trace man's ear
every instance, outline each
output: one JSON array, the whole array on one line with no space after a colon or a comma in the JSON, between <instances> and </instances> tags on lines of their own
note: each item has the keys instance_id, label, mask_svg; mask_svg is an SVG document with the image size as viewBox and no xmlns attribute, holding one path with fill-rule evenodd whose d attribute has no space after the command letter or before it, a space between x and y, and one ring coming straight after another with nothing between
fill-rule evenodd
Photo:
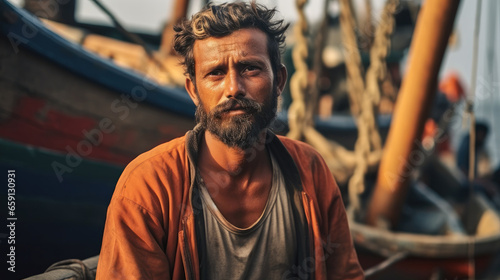
<instances>
[{"instance_id":1,"label":"man's ear","mask_svg":"<svg viewBox=\"0 0 500 280\"><path fill-rule=\"evenodd\" d=\"M281 64L280 67L277 72L277 79L278 97L282 93L285 87L287 79L287 70L285 66L286 65Z\"/></svg>"},{"instance_id":2,"label":"man's ear","mask_svg":"<svg viewBox=\"0 0 500 280\"><path fill-rule=\"evenodd\" d=\"M186 77L185 83L185 87L190 97L196 106L200 105L199 104L199 100L198 95L196 92L196 87L192 80L190 78Z\"/></svg>"}]
</instances>

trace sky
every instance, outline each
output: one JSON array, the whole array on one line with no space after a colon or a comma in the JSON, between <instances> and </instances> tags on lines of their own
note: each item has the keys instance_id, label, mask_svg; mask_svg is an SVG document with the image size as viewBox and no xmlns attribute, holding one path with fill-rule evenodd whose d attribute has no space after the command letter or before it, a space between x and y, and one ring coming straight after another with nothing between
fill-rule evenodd
<instances>
[{"instance_id":1,"label":"sky","mask_svg":"<svg viewBox=\"0 0 500 280\"><path fill-rule=\"evenodd\" d=\"M500 47L500 37L498 33L500 29L500 4L498 0L462 0L455 23L455 30L458 36L458 42L456 48L449 48L444 58L441 70L441 77L453 71L459 74L469 95L474 101L474 111L477 119L488 122L492 128L487 139L487 147L490 153L493 166L498 166L500 162L500 76L498 70L498 51ZM475 23L478 2L481 2L480 20L479 24L476 85L472 90L473 54ZM462 123L455 123L454 127L455 135L453 145L458 146L458 136L466 133Z\"/></svg>"},{"instance_id":2,"label":"sky","mask_svg":"<svg viewBox=\"0 0 500 280\"><path fill-rule=\"evenodd\" d=\"M174 0L143 0L139 1L121 0L99 0L108 8L120 19L124 22L126 27L136 31L139 30L154 33L158 33L163 25L165 19L173 5ZM106 15L96 7L95 3L89 0L77 0L77 10L76 14L77 20L86 21L90 21L111 24ZM294 0L258 0L257 2L269 7L278 7L281 17L288 21L295 21L297 17ZM305 13L309 19L321 19L324 0L309 0L305 8ZM191 0L189 13L191 14L202 8L202 0ZM375 11L383 6L383 0L372 0ZM330 8L337 10L338 2L333 0ZM18 5L22 4L24 0L8 0ZM226 0L213 0L213 2L218 3L228 2ZM356 3L362 3L366 0L352 0ZM419 0L401 0L404 1L421 1ZM56 2L63 0L53 0Z\"/></svg>"},{"instance_id":3,"label":"sky","mask_svg":"<svg viewBox=\"0 0 500 280\"><path fill-rule=\"evenodd\" d=\"M114 12L121 19L126 19L129 24L129 27L138 28L156 33L159 33L164 22L165 17L169 15L173 5L174 0L151 0L133 1L113 0L101 0L101 2ZM77 3L77 18L84 21L93 20L110 23L106 16L89 0L84 0ZM295 6L289 4L296 2L292 0L261 0L257 2L269 7L278 6L281 17L288 21L294 21L297 17ZM309 18L320 18L322 5L324 0L310 0L305 10ZM190 7L190 14L200 9L203 1L199 0L191 0ZM221 0L215 0L214 3L222 3L227 1Z\"/></svg>"}]
</instances>

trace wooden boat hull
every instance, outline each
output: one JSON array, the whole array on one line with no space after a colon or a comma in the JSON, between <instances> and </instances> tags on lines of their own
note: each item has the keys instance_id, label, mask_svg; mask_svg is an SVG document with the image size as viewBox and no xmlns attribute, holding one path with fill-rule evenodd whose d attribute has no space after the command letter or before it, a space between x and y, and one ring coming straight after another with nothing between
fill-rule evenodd
<instances>
[{"instance_id":1,"label":"wooden boat hull","mask_svg":"<svg viewBox=\"0 0 500 280\"><path fill-rule=\"evenodd\" d=\"M469 279L469 274L471 270L471 264L467 258L459 257L461 258L435 258L431 259L426 257L409 257L404 260L379 273L368 279L373 280L398 279L412 280L433 279ZM477 279L492 279L490 278L484 278L485 273L491 273L492 263L497 256L491 253L474 257L473 260ZM388 258L383 257L378 254L360 247L356 247L360 263L365 270L373 267L382 262ZM433 278L437 275L440 278Z\"/></svg>"},{"instance_id":2,"label":"wooden boat hull","mask_svg":"<svg viewBox=\"0 0 500 280\"><path fill-rule=\"evenodd\" d=\"M182 135L194 125L194 118L167 111L146 103L136 101L133 97L118 93L75 74L23 48L17 55L9 55L1 61L0 84L2 94L0 132L0 137L23 143L67 153L75 152L82 156L121 164L125 164L139 154L161 143ZM11 47L3 36L0 40L0 51L4 52Z\"/></svg>"},{"instance_id":3,"label":"wooden boat hull","mask_svg":"<svg viewBox=\"0 0 500 280\"><path fill-rule=\"evenodd\" d=\"M175 88L163 87L151 82L148 78L121 68L61 38L46 28L34 17L2 0L0 4L0 101L0 167L2 171L15 170L17 179L16 198L16 280L40 273L52 264L63 259L75 258L84 259L99 253L107 206L119 176L126 164L139 154L157 145L182 135L194 126L194 105L185 91ZM0 279L11 279L12 275L5 269L0 274ZM1 201L7 201L6 192L0 195Z\"/></svg>"},{"instance_id":4,"label":"wooden boat hull","mask_svg":"<svg viewBox=\"0 0 500 280\"><path fill-rule=\"evenodd\" d=\"M375 275L372 279L399 279L404 275L404 279L430 279L433 273L438 273L444 279L460 279L474 276L483 277L492 276L487 274L493 269L496 274L500 272L491 261L500 262L500 215L497 209L485 198L480 194L476 194L472 200L467 206L467 214L469 219L463 216L460 220L465 222L464 229L457 229L456 225L460 223L454 213L452 209L441 206L434 212L435 216L442 214L447 215L442 227L447 234L420 234L385 230L366 225L354 219L354 213L352 209L348 210L350 229L357 249L360 262L364 268L368 269L388 258L397 254L405 254L406 256L385 271ZM411 195L420 194L430 197L433 193L420 184L416 189L421 188L420 193L415 193ZM431 210L429 205L440 203L443 201L433 201L426 207L426 211ZM465 233L471 232L472 236Z\"/></svg>"},{"instance_id":5,"label":"wooden boat hull","mask_svg":"<svg viewBox=\"0 0 500 280\"><path fill-rule=\"evenodd\" d=\"M66 155L62 153L0 139L0 170L6 174L8 170L15 170L16 181L15 194L15 216L16 220L15 235L16 239L15 248L15 258L16 272L12 273L4 269L0 272L0 279L22 279L26 277L44 272L51 264L66 259L83 259L99 254L107 207L111 198L115 185L123 169L123 166L88 159L84 159L60 180L54 173L51 164L55 162L64 162ZM0 193L0 200L7 201L7 192ZM6 263L6 254L2 254L1 260Z\"/></svg>"},{"instance_id":6,"label":"wooden boat hull","mask_svg":"<svg viewBox=\"0 0 500 280\"><path fill-rule=\"evenodd\" d=\"M0 36L0 50L2 57L0 72L0 88L2 88L2 101L0 105L0 138L54 150L84 158L97 159L124 165L139 154L161 143L182 135L194 125L194 105L185 92L176 88L161 87L136 73L122 69L53 34L34 18L5 9L2 13L3 17L2 32L8 36ZM31 28L31 33L25 33Z\"/></svg>"}]
</instances>

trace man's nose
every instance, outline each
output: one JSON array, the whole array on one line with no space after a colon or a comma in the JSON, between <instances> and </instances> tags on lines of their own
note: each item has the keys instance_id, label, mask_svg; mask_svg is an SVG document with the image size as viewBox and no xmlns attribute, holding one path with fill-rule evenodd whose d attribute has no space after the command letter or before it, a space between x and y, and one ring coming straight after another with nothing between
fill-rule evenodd
<instances>
[{"instance_id":1,"label":"man's nose","mask_svg":"<svg viewBox=\"0 0 500 280\"><path fill-rule=\"evenodd\" d=\"M245 88L243 78L238 71L231 70L233 71L229 71L226 77L227 81L226 82L226 97L229 98L237 98L241 95L244 96L245 94Z\"/></svg>"}]
</instances>

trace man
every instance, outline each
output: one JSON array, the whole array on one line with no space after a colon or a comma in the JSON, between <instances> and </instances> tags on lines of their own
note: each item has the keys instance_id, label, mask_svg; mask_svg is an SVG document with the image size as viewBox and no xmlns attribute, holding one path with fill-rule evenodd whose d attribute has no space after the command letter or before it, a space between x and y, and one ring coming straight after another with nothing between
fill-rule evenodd
<instances>
[{"instance_id":1,"label":"man","mask_svg":"<svg viewBox=\"0 0 500 280\"><path fill-rule=\"evenodd\" d=\"M478 175L478 160L480 156L485 157L486 140L489 132L489 127L487 123L483 121L477 121L475 124L475 150L474 167L474 175L476 179ZM461 140L457 152L457 165L464 175L465 178L468 178L469 174L470 158L470 135L468 132Z\"/></svg>"},{"instance_id":2,"label":"man","mask_svg":"<svg viewBox=\"0 0 500 280\"><path fill-rule=\"evenodd\" d=\"M208 6L193 17L177 26L174 47L183 57L186 70L186 89L197 107L196 114L198 125L184 136L159 146L141 155L127 166L118 183L108 211L97 275L101 279L360 279L364 276L354 250L339 189L321 156L307 144L276 136L267 129L276 114L277 100L285 85L287 71L280 61L280 47L284 44L286 25L281 21L271 21L276 11L256 4L234 3Z\"/></svg>"}]
</instances>

